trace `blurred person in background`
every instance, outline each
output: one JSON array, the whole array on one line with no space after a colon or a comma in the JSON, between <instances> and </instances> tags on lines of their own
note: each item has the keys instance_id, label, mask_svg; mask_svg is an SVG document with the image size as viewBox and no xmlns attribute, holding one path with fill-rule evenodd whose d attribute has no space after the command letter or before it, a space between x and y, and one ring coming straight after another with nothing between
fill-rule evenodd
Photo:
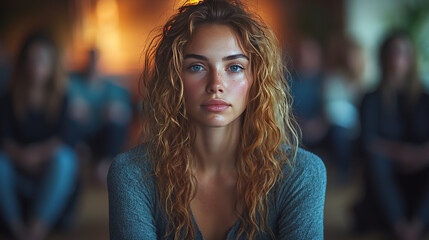
<instances>
[{"instance_id":1,"label":"blurred person in background","mask_svg":"<svg viewBox=\"0 0 429 240\"><path fill-rule=\"evenodd\" d=\"M0 219L6 224L2 224L13 238L23 240L38 240L45 239L53 227L66 219L65 214L76 188L78 166L75 154L71 147L73 139L72 132L68 125L67 110L66 80L61 64L60 53L50 35L43 32L36 32L26 38L18 56L9 90L0 102L1 107L0 128Z\"/></svg>"},{"instance_id":2,"label":"blurred person in background","mask_svg":"<svg viewBox=\"0 0 429 240\"><path fill-rule=\"evenodd\" d=\"M89 150L89 156L96 162L96 175L102 184L106 182L108 169L114 156L119 153L123 145L131 118L132 110L129 92L116 84L109 77L102 74L99 69L99 51L94 48L89 51L88 57L88 61L85 72L71 75L71 86L70 90L71 96L71 117L79 126L80 142L79 146L83 146L83 148L78 148Z\"/></svg>"},{"instance_id":3,"label":"blurred person in background","mask_svg":"<svg viewBox=\"0 0 429 240\"><path fill-rule=\"evenodd\" d=\"M322 49L320 44L315 39L309 38L305 38L298 45L294 61L294 70L292 73L292 78L290 83L291 87L291 93L294 100L293 103L293 109L302 131L302 139L304 147L315 147L320 145L327 136L329 126L324 112L323 81L324 78L322 62Z\"/></svg>"},{"instance_id":4,"label":"blurred person in background","mask_svg":"<svg viewBox=\"0 0 429 240\"><path fill-rule=\"evenodd\" d=\"M412 43L409 37L402 32L396 32L389 35L380 48L379 59L381 71L381 81L376 92L365 95L361 108L361 119L363 147L367 155L366 190L364 198L356 207L357 230L364 230L370 227L387 227L390 233L398 239L408 240L419 239L428 226L429 214L429 96L424 91L417 73L416 58Z\"/></svg>"},{"instance_id":5,"label":"blurred person in background","mask_svg":"<svg viewBox=\"0 0 429 240\"><path fill-rule=\"evenodd\" d=\"M360 129L359 116L359 106L361 102L363 94L363 83L364 61L362 47L354 40L347 37L338 37L331 40L329 48L330 63L327 70L324 87L324 95L326 115L330 125L330 142L332 158L338 170L337 177L338 182L343 182L347 180L349 175L350 165L354 157L355 150L354 147L357 142Z\"/></svg>"}]
</instances>

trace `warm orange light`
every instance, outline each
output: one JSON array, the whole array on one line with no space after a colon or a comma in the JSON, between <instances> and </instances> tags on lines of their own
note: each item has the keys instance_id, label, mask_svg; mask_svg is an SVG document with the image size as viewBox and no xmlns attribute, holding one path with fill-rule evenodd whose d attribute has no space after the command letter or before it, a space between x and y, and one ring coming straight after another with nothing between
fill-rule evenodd
<instances>
[{"instance_id":1,"label":"warm orange light","mask_svg":"<svg viewBox=\"0 0 429 240\"><path fill-rule=\"evenodd\" d=\"M184 1L191 5L197 4L202 0L191 0L187 1Z\"/></svg>"},{"instance_id":2,"label":"warm orange light","mask_svg":"<svg viewBox=\"0 0 429 240\"><path fill-rule=\"evenodd\" d=\"M121 42L120 33L119 19L118 8L116 0L99 0L97 6L96 5L97 29L96 44L101 53L101 57L103 67L109 69L118 70L115 68L120 68L123 63L123 58Z\"/></svg>"},{"instance_id":3,"label":"warm orange light","mask_svg":"<svg viewBox=\"0 0 429 240\"><path fill-rule=\"evenodd\" d=\"M143 56L146 44L151 38L150 31L158 26L162 26L171 15L176 13L176 9L185 3L190 4L198 4L201 0L164 0L154 4L147 0L130 1L110 0L75 0L76 20L73 33L73 41L68 53L71 69L76 70L82 68L86 62L87 56L87 51L94 46L98 48L100 55L100 66L102 71L108 74L118 74L140 72L144 60ZM277 32L286 32L279 10L278 0L247 0L243 1L251 10L261 15L268 25L273 26Z\"/></svg>"}]
</instances>

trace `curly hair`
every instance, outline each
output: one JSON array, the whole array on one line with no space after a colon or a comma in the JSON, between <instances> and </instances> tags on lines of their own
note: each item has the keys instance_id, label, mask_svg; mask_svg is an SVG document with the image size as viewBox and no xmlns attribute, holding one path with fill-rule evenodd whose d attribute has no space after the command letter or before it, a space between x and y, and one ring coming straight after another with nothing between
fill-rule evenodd
<instances>
[{"instance_id":1,"label":"curly hair","mask_svg":"<svg viewBox=\"0 0 429 240\"><path fill-rule=\"evenodd\" d=\"M181 78L183 55L183 49L199 26L206 23L227 25L237 33L243 49L251 56L251 71L253 75L253 83L250 89L248 104L244 113L236 166L238 174L237 187L237 201L243 206L243 213L239 216L242 222L238 235L245 234L248 239L253 239L258 232L266 231L272 234L266 223L267 215L268 196L278 180L283 177L282 170L285 164L291 167L298 145L298 131L291 110L291 98L285 76L287 72L283 64L276 37L271 29L265 25L259 16L250 13L238 0L205 0L195 4L185 3L167 22L156 36L149 42L145 56L145 64L140 85L143 95L143 140L147 145L150 158L154 168L161 208L165 211L169 219L166 236L174 235L175 239L194 239L194 231L190 209L190 203L195 195L197 182L191 171L191 148L193 139L184 102L184 90Z\"/></svg>"}]
</instances>

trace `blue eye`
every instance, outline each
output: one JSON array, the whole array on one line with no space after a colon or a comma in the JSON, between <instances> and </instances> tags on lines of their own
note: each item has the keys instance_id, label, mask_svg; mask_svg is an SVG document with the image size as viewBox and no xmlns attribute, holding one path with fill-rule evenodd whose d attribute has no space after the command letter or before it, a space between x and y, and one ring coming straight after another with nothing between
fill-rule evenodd
<instances>
[{"instance_id":1,"label":"blue eye","mask_svg":"<svg viewBox=\"0 0 429 240\"><path fill-rule=\"evenodd\" d=\"M233 65L229 67L229 70L232 72L238 72L244 69L244 68L239 65Z\"/></svg>"},{"instance_id":2,"label":"blue eye","mask_svg":"<svg viewBox=\"0 0 429 240\"><path fill-rule=\"evenodd\" d=\"M203 70L203 67L200 65L193 65L189 67L190 70L194 72L197 72Z\"/></svg>"}]
</instances>

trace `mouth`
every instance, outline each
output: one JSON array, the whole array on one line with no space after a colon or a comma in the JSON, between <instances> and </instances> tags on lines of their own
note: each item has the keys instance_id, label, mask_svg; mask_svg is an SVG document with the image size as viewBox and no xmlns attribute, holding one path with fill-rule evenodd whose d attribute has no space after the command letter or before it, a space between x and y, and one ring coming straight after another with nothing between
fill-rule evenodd
<instances>
[{"instance_id":1,"label":"mouth","mask_svg":"<svg viewBox=\"0 0 429 240\"><path fill-rule=\"evenodd\" d=\"M232 105L220 99L214 99L201 104L201 106L202 108L208 111L213 112L221 112L227 109Z\"/></svg>"}]
</instances>

